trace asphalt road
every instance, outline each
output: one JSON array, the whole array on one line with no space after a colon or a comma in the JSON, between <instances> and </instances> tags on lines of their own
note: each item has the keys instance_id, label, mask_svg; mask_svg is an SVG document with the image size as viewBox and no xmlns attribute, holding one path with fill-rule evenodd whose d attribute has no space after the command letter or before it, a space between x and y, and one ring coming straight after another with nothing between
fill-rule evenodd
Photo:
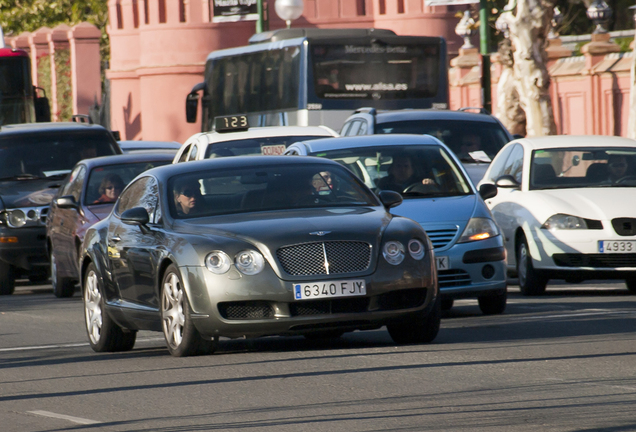
<instances>
[{"instance_id":1,"label":"asphalt road","mask_svg":"<svg viewBox=\"0 0 636 432\"><path fill-rule=\"evenodd\" d=\"M395 346L385 330L350 333L333 342L310 342L302 338L265 338L254 340L222 340L217 354L201 357L171 358L159 333L141 332L134 350L126 353L98 354L89 349L83 325L81 296L57 300L48 286L19 286L13 296L0 297L0 432L63 431L150 431L169 432L229 430L273 431L636 431L636 296L629 295L623 284L599 282L575 285L550 284L546 296L529 298L521 296L516 285L511 285L507 313L497 316L482 316L475 300L461 300L444 317L438 338L430 345Z\"/></svg>"}]
</instances>

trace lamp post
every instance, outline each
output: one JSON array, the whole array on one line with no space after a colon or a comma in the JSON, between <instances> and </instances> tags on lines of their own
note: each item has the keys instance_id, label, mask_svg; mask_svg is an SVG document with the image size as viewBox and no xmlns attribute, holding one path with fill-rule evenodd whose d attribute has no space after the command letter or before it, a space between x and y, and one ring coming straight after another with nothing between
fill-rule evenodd
<instances>
[{"instance_id":1,"label":"lamp post","mask_svg":"<svg viewBox=\"0 0 636 432\"><path fill-rule=\"evenodd\" d=\"M280 18L286 22L287 28L291 28L291 21L297 19L301 16L303 12L304 6L303 0L276 0L275 5L275 10L277 14Z\"/></svg>"},{"instance_id":2,"label":"lamp post","mask_svg":"<svg viewBox=\"0 0 636 432\"><path fill-rule=\"evenodd\" d=\"M587 17L595 23L596 27L592 34L603 34L608 32L603 26L612 16L612 10L607 3L603 0L595 0L587 9L586 13Z\"/></svg>"},{"instance_id":3,"label":"lamp post","mask_svg":"<svg viewBox=\"0 0 636 432\"><path fill-rule=\"evenodd\" d=\"M476 32L474 27L475 25L475 21L471 16L469 10L466 10L462 18L459 22L455 28L455 33L464 39L464 43L461 49L469 49L474 47L470 39Z\"/></svg>"}]
</instances>

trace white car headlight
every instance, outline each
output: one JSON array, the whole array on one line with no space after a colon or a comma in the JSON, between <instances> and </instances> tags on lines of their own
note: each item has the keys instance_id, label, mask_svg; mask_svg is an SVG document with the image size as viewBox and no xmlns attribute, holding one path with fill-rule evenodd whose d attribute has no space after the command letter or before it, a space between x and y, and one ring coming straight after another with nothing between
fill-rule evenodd
<instances>
[{"instance_id":1,"label":"white car headlight","mask_svg":"<svg viewBox=\"0 0 636 432\"><path fill-rule=\"evenodd\" d=\"M563 230L584 229L588 229L587 223L582 218L574 216L563 214L556 214L547 219L547 221L542 225L541 229L556 230Z\"/></svg>"},{"instance_id":2,"label":"white car headlight","mask_svg":"<svg viewBox=\"0 0 636 432\"><path fill-rule=\"evenodd\" d=\"M425 253L425 248L423 243L419 240L415 239L411 239L408 244L408 249L409 253L413 259L417 260L421 260L424 257Z\"/></svg>"},{"instance_id":3,"label":"white car headlight","mask_svg":"<svg viewBox=\"0 0 636 432\"><path fill-rule=\"evenodd\" d=\"M7 212L7 217L8 225L13 228L18 228L24 226L26 223L26 216L24 211L18 209L16 210L12 210Z\"/></svg>"},{"instance_id":4,"label":"white car headlight","mask_svg":"<svg viewBox=\"0 0 636 432\"><path fill-rule=\"evenodd\" d=\"M390 264L395 265L399 265L404 259L404 247L402 243L397 241L389 241L384 244L383 249L383 255L386 261Z\"/></svg>"},{"instance_id":5,"label":"white car headlight","mask_svg":"<svg viewBox=\"0 0 636 432\"><path fill-rule=\"evenodd\" d=\"M232 263L230 258L225 252L221 251L212 251L206 256L205 261L206 268L210 271L216 274L223 274L227 272L230 268Z\"/></svg>"},{"instance_id":6,"label":"white car headlight","mask_svg":"<svg viewBox=\"0 0 636 432\"><path fill-rule=\"evenodd\" d=\"M460 243L484 240L499 235L499 231L495 223L490 218L471 218L458 241Z\"/></svg>"},{"instance_id":7,"label":"white car headlight","mask_svg":"<svg viewBox=\"0 0 636 432\"><path fill-rule=\"evenodd\" d=\"M253 275L257 274L263 270L264 266L264 259L262 255L258 252L253 250L244 250L235 255L235 264L239 271L247 275Z\"/></svg>"}]
</instances>

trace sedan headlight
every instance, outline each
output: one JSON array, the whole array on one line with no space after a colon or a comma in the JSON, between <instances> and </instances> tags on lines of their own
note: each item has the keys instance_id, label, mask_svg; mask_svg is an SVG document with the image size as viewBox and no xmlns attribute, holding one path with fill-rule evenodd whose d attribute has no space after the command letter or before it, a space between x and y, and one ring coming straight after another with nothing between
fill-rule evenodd
<instances>
[{"instance_id":1,"label":"sedan headlight","mask_svg":"<svg viewBox=\"0 0 636 432\"><path fill-rule=\"evenodd\" d=\"M409 253L413 259L417 260L421 260L424 257L425 253L425 249L424 245L420 240L416 239L413 239L409 241L408 245L408 249Z\"/></svg>"},{"instance_id":2,"label":"sedan headlight","mask_svg":"<svg viewBox=\"0 0 636 432\"><path fill-rule=\"evenodd\" d=\"M471 218L457 243L471 242L473 241L484 240L499 235L499 231L495 223L490 218Z\"/></svg>"},{"instance_id":3,"label":"sedan headlight","mask_svg":"<svg viewBox=\"0 0 636 432\"><path fill-rule=\"evenodd\" d=\"M257 274L263 270L264 266L264 259L262 255L258 252L253 250L244 250L235 255L235 264L239 271L247 275L253 275Z\"/></svg>"},{"instance_id":4,"label":"sedan headlight","mask_svg":"<svg viewBox=\"0 0 636 432\"><path fill-rule=\"evenodd\" d=\"M547 219L547 221L542 225L541 229L556 230L563 230L584 229L588 229L587 223L582 218L574 216L563 214L556 214Z\"/></svg>"},{"instance_id":5,"label":"sedan headlight","mask_svg":"<svg viewBox=\"0 0 636 432\"><path fill-rule=\"evenodd\" d=\"M383 255L386 261L390 264L395 265L399 265L404 259L404 247L402 243L397 241L389 241L384 244L383 249Z\"/></svg>"},{"instance_id":6,"label":"sedan headlight","mask_svg":"<svg viewBox=\"0 0 636 432\"><path fill-rule=\"evenodd\" d=\"M23 210L18 209L16 210L11 210L7 212L7 217L8 225L13 228L18 228L24 226L26 223L26 216Z\"/></svg>"},{"instance_id":7,"label":"sedan headlight","mask_svg":"<svg viewBox=\"0 0 636 432\"><path fill-rule=\"evenodd\" d=\"M225 252L221 251L213 251L206 256L205 261L206 268L210 271L216 274L223 274L230 270L231 264L231 259Z\"/></svg>"}]
</instances>

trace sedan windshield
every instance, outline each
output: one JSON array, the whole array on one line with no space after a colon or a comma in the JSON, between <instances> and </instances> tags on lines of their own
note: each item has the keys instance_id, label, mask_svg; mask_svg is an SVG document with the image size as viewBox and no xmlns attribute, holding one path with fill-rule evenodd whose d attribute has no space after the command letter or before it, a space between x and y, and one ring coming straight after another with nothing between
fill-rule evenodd
<instances>
[{"instance_id":1,"label":"sedan windshield","mask_svg":"<svg viewBox=\"0 0 636 432\"><path fill-rule=\"evenodd\" d=\"M214 143L208 146L206 151L205 158L215 158L229 156L254 155L283 155L287 147L292 144L299 141L304 141L322 138L326 138L326 136L279 136L275 137L265 137L236 140Z\"/></svg>"},{"instance_id":2,"label":"sedan windshield","mask_svg":"<svg viewBox=\"0 0 636 432\"><path fill-rule=\"evenodd\" d=\"M604 147L596 148L570 148L535 150L533 153L530 171L529 190L593 187L636 187L636 148L620 147L614 148Z\"/></svg>"},{"instance_id":3,"label":"sedan windshield","mask_svg":"<svg viewBox=\"0 0 636 432\"><path fill-rule=\"evenodd\" d=\"M466 195L472 193L469 182L446 150L439 145L411 146L392 145L384 147L366 147L332 150L319 152L313 155L328 158L339 162L347 167L362 180L369 187L375 191L384 190L391 190L401 193L404 198L432 197Z\"/></svg>"},{"instance_id":4,"label":"sedan windshield","mask_svg":"<svg viewBox=\"0 0 636 432\"><path fill-rule=\"evenodd\" d=\"M235 167L227 170L213 170L185 173L171 178L168 184L168 190L171 214L175 218L186 218L261 211L323 207L364 206L376 206L380 204L376 197L356 178L346 169L337 165L316 163L298 165L294 164Z\"/></svg>"},{"instance_id":5,"label":"sedan windshield","mask_svg":"<svg viewBox=\"0 0 636 432\"><path fill-rule=\"evenodd\" d=\"M509 141L508 136L501 126L496 123L475 121L437 120L422 120L404 121L380 123L376 125L376 134L426 134L434 136L444 143L459 157L462 162L490 162L502 147Z\"/></svg>"}]
</instances>

